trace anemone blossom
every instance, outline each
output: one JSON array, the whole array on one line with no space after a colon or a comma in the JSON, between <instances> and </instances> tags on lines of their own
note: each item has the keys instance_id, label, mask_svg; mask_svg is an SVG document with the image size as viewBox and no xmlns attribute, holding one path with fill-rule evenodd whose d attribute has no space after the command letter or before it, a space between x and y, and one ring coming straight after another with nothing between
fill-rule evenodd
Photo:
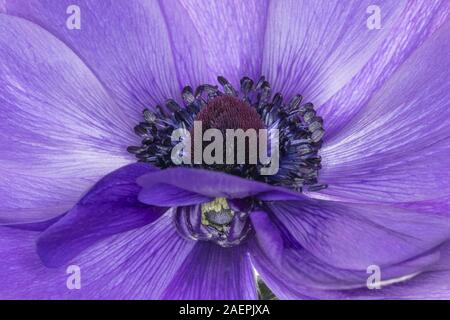
<instances>
[{"instance_id":1,"label":"anemone blossom","mask_svg":"<svg viewBox=\"0 0 450 320\"><path fill-rule=\"evenodd\" d=\"M0 257L0 299L258 299L257 276L281 299L325 298L450 298L450 234L450 77L449 0L375 1L380 26L370 27L372 1L249 0L245 1L135 0L131 1L39 0L22 1L0 0ZM262 177L253 166L174 165L170 160L171 132L178 127L190 129L194 120L202 119L209 128L277 128L280 133L280 162L277 174ZM78 26L69 28L70 7L78 9ZM366 286L372 270L377 271L379 289ZM78 277L76 286L70 285L75 272Z\"/></svg>"}]
</instances>

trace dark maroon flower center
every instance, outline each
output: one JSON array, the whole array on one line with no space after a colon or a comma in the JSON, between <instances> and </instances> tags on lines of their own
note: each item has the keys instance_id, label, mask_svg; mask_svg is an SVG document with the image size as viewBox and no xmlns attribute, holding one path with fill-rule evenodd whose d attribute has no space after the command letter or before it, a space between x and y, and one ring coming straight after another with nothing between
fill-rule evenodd
<instances>
[{"instance_id":1,"label":"dark maroon flower center","mask_svg":"<svg viewBox=\"0 0 450 320\"><path fill-rule=\"evenodd\" d=\"M265 126L261 118L256 109L251 107L248 103L233 96L222 95L214 98L207 103L196 116L195 121L202 122L202 136L209 129L217 129L221 131L223 137L227 136L226 130L232 130L241 129L245 132L250 129L254 129L256 134L256 145L254 150L256 157L258 150L258 146L259 140L257 136L260 129L265 129ZM249 151L250 149L250 140L245 138L244 146L244 150L241 150L244 161L247 165L248 171L256 171L257 167L251 164ZM222 164L209 165L211 169L231 173L236 170L235 165L226 164L226 156L225 151L221 158ZM234 159L237 159L239 151L236 148L232 151ZM208 146L209 142L205 141L202 146L203 150ZM226 151L226 145L227 141L224 139L222 149ZM195 133L192 129L190 133L193 140L195 140ZM234 139L234 146L238 145L236 139ZM193 144L191 152L193 155L194 149Z\"/></svg>"},{"instance_id":2,"label":"dark maroon flower center","mask_svg":"<svg viewBox=\"0 0 450 320\"><path fill-rule=\"evenodd\" d=\"M256 109L251 107L248 103L237 98L236 97L223 95L215 98L208 102L206 106L199 112L195 120L198 121L202 121L203 129L206 130L212 128L218 129L224 132L227 129L241 129L245 130L249 129L253 129L257 130L266 128L261 118Z\"/></svg>"}]
</instances>

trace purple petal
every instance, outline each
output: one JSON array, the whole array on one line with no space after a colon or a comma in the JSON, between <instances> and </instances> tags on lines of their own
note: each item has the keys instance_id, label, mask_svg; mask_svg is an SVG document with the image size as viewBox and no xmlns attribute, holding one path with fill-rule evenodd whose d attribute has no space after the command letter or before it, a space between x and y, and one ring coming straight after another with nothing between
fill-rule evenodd
<instances>
[{"instance_id":1,"label":"purple petal","mask_svg":"<svg viewBox=\"0 0 450 320\"><path fill-rule=\"evenodd\" d=\"M418 211L433 214L437 212L446 213L450 213L450 196L441 198L423 201L414 201L410 202L398 203L393 204L393 206L400 208L414 211Z\"/></svg>"},{"instance_id":2,"label":"purple petal","mask_svg":"<svg viewBox=\"0 0 450 320\"><path fill-rule=\"evenodd\" d=\"M212 198L206 197L196 193L192 192L163 183L159 183L154 185L150 188L146 188L140 192L139 196L139 200L144 203L151 205L158 206L168 206L172 207L193 205L206 202L212 201Z\"/></svg>"},{"instance_id":3,"label":"purple petal","mask_svg":"<svg viewBox=\"0 0 450 320\"><path fill-rule=\"evenodd\" d=\"M47 220L36 222L17 224L13 224L3 225L5 226L22 230L37 231L44 231L64 217L67 213L67 212L55 217L48 220Z\"/></svg>"},{"instance_id":4,"label":"purple petal","mask_svg":"<svg viewBox=\"0 0 450 320\"><path fill-rule=\"evenodd\" d=\"M382 43L395 28L400 14L406 2L390 1L377 1L376 4L380 7L382 16L382 28L378 30L371 30L365 26L370 14L366 13L367 8L375 3L371 0L345 2L338 0L319 1L291 0L289 1L272 1L269 9L267 31L265 39L265 49L262 70L272 85L273 91L279 91L289 98L298 93L303 95L305 99L319 106L325 102L345 85L366 64Z\"/></svg>"},{"instance_id":5,"label":"purple petal","mask_svg":"<svg viewBox=\"0 0 450 320\"><path fill-rule=\"evenodd\" d=\"M330 185L327 189L317 193L322 198L348 201L407 202L446 198L450 193L450 172L448 162L450 155L450 65L448 33L450 33L450 24L448 21L412 55L373 98L358 117L338 136L335 143L325 146L321 154L323 159L323 168L321 172L321 181Z\"/></svg>"},{"instance_id":6,"label":"purple petal","mask_svg":"<svg viewBox=\"0 0 450 320\"><path fill-rule=\"evenodd\" d=\"M351 291L366 287L369 274L365 270L353 270L336 268L316 258L294 241L291 240L289 236L283 233L283 238L285 245L282 263L278 263L271 257L269 252L260 247L256 242L252 242L250 248L250 254L253 265L258 273L269 287L279 298L286 299L301 299L309 297L313 297L336 298L336 293L345 290ZM392 279L422 271L432 267L439 259L439 252L430 252L429 254L415 258L416 259L397 265L382 268L382 279Z\"/></svg>"},{"instance_id":7,"label":"purple petal","mask_svg":"<svg viewBox=\"0 0 450 320\"><path fill-rule=\"evenodd\" d=\"M0 146L2 150L0 158L0 223L10 223L39 221L48 219L64 212L78 200L81 194L103 175L129 162L131 158L126 153L126 146L133 142L133 134L122 111L110 98L94 75L70 49L52 35L36 25L23 19L0 14L0 129L2 133L0 137Z\"/></svg>"},{"instance_id":8,"label":"purple petal","mask_svg":"<svg viewBox=\"0 0 450 320\"><path fill-rule=\"evenodd\" d=\"M216 171L178 167L152 172L141 177L137 180L139 185L143 187L142 194L150 195L153 189L160 184L165 184L208 197L243 198L260 194L263 199L268 201L273 200L306 199L301 193L294 192L280 187L275 187L267 184L246 179ZM141 200L145 201L144 195ZM270 196L273 191L273 197Z\"/></svg>"},{"instance_id":9,"label":"purple petal","mask_svg":"<svg viewBox=\"0 0 450 320\"><path fill-rule=\"evenodd\" d=\"M230 248L224 248L212 243L198 242L189 257L185 261L170 284L165 291L163 299L181 299L192 300L201 299L220 300L224 299L229 300L256 299L256 283L254 278L253 269L247 254L246 246L243 245Z\"/></svg>"},{"instance_id":10,"label":"purple petal","mask_svg":"<svg viewBox=\"0 0 450 320\"><path fill-rule=\"evenodd\" d=\"M88 66L99 78L112 96L128 114L129 118L137 120L143 108L163 102L166 98L179 96L179 88L173 56L171 50L169 36L165 21L159 5L157 1L117 1L109 0L105 1L85 0L37 0L24 2L11 0L6 0L6 13L21 16L42 26L55 35L75 51ZM71 14L66 13L70 5L76 5L80 8L81 16L81 30L66 28L66 22Z\"/></svg>"},{"instance_id":11,"label":"purple petal","mask_svg":"<svg viewBox=\"0 0 450 320\"><path fill-rule=\"evenodd\" d=\"M271 201L290 200L298 200L303 198L303 196L297 192L292 192L284 188L272 187L270 191L265 191L260 193L255 197L262 201Z\"/></svg>"},{"instance_id":12,"label":"purple petal","mask_svg":"<svg viewBox=\"0 0 450 320\"><path fill-rule=\"evenodd\" d=\"M0 234L2 263L0 270L2 277L2 289L0 293L0 299L159 299L193 248L195 242L185 240L179 237L173 226L172 218L166 215L152 224L104 239L85 251L66 265L60 268L45 268L35 252L35 241L39 233L4 227L0 227ZM69 290L66 285L69 276L66 272L68 265L75 265L80 267L81 275L81 290Z\"/></svg>"},{"instance_id":13,"label":"purple petal","mask_svg":"<svg viewBox=\"0 0 450 320\"><path fill-rule=\"evenodd\" d=\"M37 251L44 264L49 267L58 267L65 264L87 248L104 238L149 224L161 216L169 208L152 207L141 203L137 198L140 188L135 182L136 178L155 169L148 164L137 163L120 168L101 179L64 217L44 231L37 241Z\"/></svg>"},{"instance_id":14,"label":"purple petal","mask_svg":"<svg viewBox=\"0 0 450 320\"><path fill-rule=\"evenodd\" d=\"M280 262L277 257L279 252L270 251L267 244L253 239L250 243L250 254L252 262L258 273L278 298L286 299L300 299L319 298L334 299L344 297L352 292L357 292L366 289L368 276L367 268L372 264L357 269L347 268L340 268L325 260L319 259L315 256L315 252L308 251L296 237L300 232L295 235L278 219L286 209L282 205L278 210L269 216L272 233L273 225L277 227L283 246ZM407 277L422 272L435 270L440 258L440 248L432 250L396 264L381 266L381 281L384 283L396 281L402 277ZM335 232L339 233L346 231L336 228ZM349 245L348 251L354 250ZM321 241L314 239L306 239L312 241ZM338 243L335 248L340 248ZM258 234L259 229L255 228ZM375 237L374 241L379 240ZM307 215L304 219L308 219Z\"/></svg>"},{"instance_id":15,"label":"purple petal","mask_svg":"<svg viewBox=\"0 0 450 320\"><path fill-rule=\"evenodd\" d=\"M450 299L450 243L447 243L440 248L440 261L432 268L434 269L419 274L408 280L400 283L382 287L381 290L359 290L355 292L341 292L342 296L346 298L357 299L408 299L421 300L428 299L439 300L443 299L447 300Z\"/></svg>"},{"instance_id":16,"label":"purple petal","mask_svg":"<svg viewBox=\"0 0 450 320\"><path fill-rule=\"evenodd\" d=\"M450 238L450 220L444 211L431 213L407 210L388 206L374 205L352 204L324 201L312 200L297 202L278 202L269 206L277 220L281 223L296 241L313 255L326 263L340 268L358 270L365 270L370 265L388 266L406 261L423 254L436 247Z\"/></svg>"},{"instance_id":17,"label":"purple petal","mask_svg":"<svg viewBox=\"0 0 450 320\"><path fill-rule=\"evenodd\" d=\"M204 83L216 83L216 76L222 75L235 85L239 83L240 78L245 75L255 78L260 78L263 47L268 4L268 0L228 1L210 1L206 0L194 1L185 1L166 0L160 1L170 32L174 54L177 59L177 70L182 85L190 84L194 85Z\"/></svg>"},{"instance_id":18,"label":"purple petal","mask_svg":"<svg viewBox=\"0 0 450 320\"><path fill-rule=\"evenodd\" d=\"M251 222L255 232L256 239L260 248L264 251L272 258L274 263L276 264L281 262L284 247L283 240L277 228L273 223L267 213L263 211L255 211L250 214Z\"/></svg>"},{"instance_id":19,"label":"purple petal","mask_svg":"<svg viewBox=\"0 0 450 320\"><path fill-rule=\"evenodd\" d=\"M398 278L387 281L383 280L384 269L381 270L381 289L371 289L364 288L349 290L313 290L306 288L295 287L290 284L285 284L280 277L266 269L264 271L265 280L272 285L274 291L280 293L280 297L291 299L317 298L322 299L410 299L418 300L427 299L449 299L450 295L450 285L449 287L450 272L449 268L450 262L450 247L448 243L439 248L440 258L427 270L421 273L411 275L407 277Z\"/></svg>"},{"instance_id":20,"label":"purple petal","mask_svg":"<svg viewBox=\"0 0 450 320\"><path fill-rule=\"evenodd\" d=\"M328 143L333 136L352 120L389 78L423 43L435 30L441 26L449 12L449 2L445 0L439 1L408 1L395 26L395 32L391 32L375 54L355 77L335 95L319 108L319 113L326 123L326 134L325 138Z\"/></svg>"}]
</instances>

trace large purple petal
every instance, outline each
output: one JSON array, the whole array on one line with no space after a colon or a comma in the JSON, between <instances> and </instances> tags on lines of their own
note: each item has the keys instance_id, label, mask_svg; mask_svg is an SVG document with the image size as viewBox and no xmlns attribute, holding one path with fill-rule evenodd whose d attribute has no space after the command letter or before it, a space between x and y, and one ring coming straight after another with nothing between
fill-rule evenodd
<instances>
[{"instance_id":1,"label":"large purple petal","mask_svg":"<svg viewBox=\"0 0 450 320\"><path fill-rule=\"evenodd\" d=\"M298 93L302 94L306 100L310 101L319 106L325 102L345 85L369 60L381 44L395 28L406 1L387 0L375 2L381 8L382 20L382 28L378 30L370 30L365 24L370 15L365 12L374 2L370 0L358 0L350 1L331 0L325 1L289 0L289 1L272 1L269 8L262 73L266 75L275 91L279 91L289 98Z\"/></svg>"},{"instance_id":2,"label":"large purple petal","mask_svg":"<svg viewBox=\"0 0 450 320\"><path fill-rule=\"evenodd\" d=\"M105 1L87 0L74 1L70 0L36 0L24 2L22 1L6 0L6 13L23 17L40 25L55 35L73 49L98 77L110 93L128 114L130 118L137 120L142 109L162 102L167 98L179 96L179 86L167 28L158 2L141 0L133 1L119 1L109 0ZM81 30L70 29L65 26L70 15L67 11L70 5L76 5L80 8L81 16Z\"/></svg>"},{"instance_id":3,"label":"large purple petal","mask_svg":"<svg viewBox=\"0 0 450 320\"><path fill-rule=\"evenodd\" d=\"M26 222L44 220L64 212L71 207L84 191L103 175L129 162L131 158L126 153L126 146L132 143L133 135L126 117L122 111L111 99L95 76L71 50L56 38L38 26L20 18L0 14L0 132L0 145L1 149L0 162L0 223Z\"/></svg>"},{"instance_id":4,"label":"large purple petal","mask_svg":"<svg viewBox=\"0 0 450 320\"><path fill-rule=\"evenodd\" d=\"M143 187L141 199L144 203L147 194L150 198L153 189L158 187L159 184L165 184L194 193L213 198L217 197L234 198L243 198L251 196L261 196L261 199L268 201L273 200L278 200L307 199L302 194L279 187L275 187L268 184L250 180L216 171L178 167L152 172L142 176L136 181Z\"/></svg>"},{"instance_id":5,"label":"large purple petal","mask_svg":"<svg viewBox=\"0 0 450 320\"><path fill-rule=\"evenodd\" d=\"M450 289L449 285L450 273L449 244L447 243L438 249L439 259L428 267L425 271L394 279L383 279L384 272L381 268L381 289L371 289L365 288L346 290L318 290L306 287L296 286L291 283L287 282L278 274L270 270L270 266L260 265L258 269L266 282L270 284L271 288L279 297L287 299L445 299L449 299L450 295Z\"/></svg>"},{"instance_id":6,"label":"large purple petal","mask_svg":"<svg viewBox=\"0 0 450 320\"><path fill-rule=\"evenodd\" d=\"M281 237L282 243L281 262L278 258L280 250L272 251L273 245L269 242L251 240L250 245L250 254L252 262L258 273L270 288L279 298L288 299L298 299L321 298L331 299L348 297L353 292L367 291L367 281L371 273L366 270L374 264L369 264L363 268L342 268L332 265L332 261L318 259L313 252L308 251L303 245L304 241L298 241L298 235L301 231L295 234L279 219L283 212L288 211L285 207L280 206L278 211L274 211L270 216L271 222L263 224L259 223L253 224L256 234L261 233ZM442 258L440 246L397 264L379 266L381 270L381 282L382 286L405 280L423 272L436 271ZM336 228L335 233L347 232L341 228ZM354 250L353 246L348 246L348 251ZM377 237L372 241L381 241ZM388 246L383 249L388 250L392 247ZM338 243L335 248L340 248ZM312 242L316 239L308 239Z\"/></svg>"},{"instance_id":7,"label":"large purple petal","mask_svg":"<svg viewBox=\"0 0 450 320\"><path fill-rule=\"evenodd\" d=\"M319 113L324 119L326 126L326 134L325 139L328 144L335 134L351 121L356 114L367 104L370 99L382 86L389 78L434 31L441 26L450 12L450 3L446 0L435 0L431 1L407 1L406 6L400 16L398 21L386 39L362 70L344 87L335 95L319 108Z\"/></svg>"},{"instance_id":8,"label":"large purple petal","mask_svg":"<svg viewBox=\"0 0 450 320\"><path fill-rule=\"evenodd\" d=\"M450 173L448 160L450 156L450 65L448 33L450 33L450 22L447 22L412 55L374 97L360 114L337 138L335 143L325 146L322 152L323 166L320 179L330 187L319 193L321 198L330 199L369 202L405 202L447 198L450 194Z\"/></svg>"},{"instance_id":9,"label":"large purple petal","mask_svg":"<svg viewBox=\"0 0 450 320\"><path fill-rule=\"evenodd\" d=\"M213 199L184 189L178 188L174 186L162 183L159 183L152 186L153 187L146 188L139 193L139 200L144 203L151 205L160 206L169 206L173 207L194 205L197 204L211 201Z\"/></svg>"},{"instance_id":10,"label":"large purple petal","mask_svg":"<svg viewBox=\"0 0 450 320\"><path fill-rule=\"evenodd\" d=\"M185 261L165 291L163 299L202 299L219 300L226 299L228 300L257 299L256 284L252 266L247 253L247 249L245 245L229 248L223 248L214 243L202 242L198 242L189 257Z\"/></svg>"},{"instance_id":11,"label":"large purple petal","mask_svg":"<svg viewBox=\"0 0 450 320\"><path fill-rule=\"evenodd\" d=\"M37 252L46 266L53 267L58 267L65 264L87 248L101 240L115 234L120 233L143 226L152 222L161 216L169 208L154 207L142 204L137 198L140 188L135 182L136 178L155 169L148 164L136 163L121 168L101 179L64 217L44 231L37 240Z\"/></svg>"},{"instance_id":12,"label":"large purple petal","mask_svg":"<svg viewBox=\"0 0 450 320\"><path fill-rule=\"evenodd\" d=\"M450 213L450 196L435 199L419 201L415 201L400 203L396 203L392 205L396 207L413 211L425 212L433 214L437 212L446 213Z\"/></svg>"},{"instance_id":13,"label":"large purple petal","mask_svg":"<svg viewBox=\"0 0 450 320\"><path fill-rule=\"evenodd\" d=\"M197 1L183 0L164 0L160 2L166 19L172 42L174 55L177 62L177 69L180 80L186 84L215 83L217 75L223 75L233 84L238 84L241 77L245 75L255 78L260 76L268 2L267 0L255 0L241 1L237 0L219 1L201 0Z\"/></svg>"},{"instance_id":14,"label":"large purple petal","mask_svg":"<svg viewBox=\"0 0 450 320\"><path fill-rule=\"evenodd\" d=\"M255 238L258 243L259 247L263 249L271 257L274 264L281 264L284 248L284 243L281 235L277 228L271 220L267 212L258 210L251 213L250 217L253 227L255 231Z\"/></svg>"},{"instance_id":15,"label":"large purple petal","mask_svg":"<svg viewBox=\"0 0 450 320\"><path fill-rule=\"evenodd\" d=\"M37 231L41 231L41 233L64 217L67 213L68 212L66 212L62 214L50 219L42 221L26 223L1 225L3 226L7 226L12 228L16 228L22 230Z\"/></svg>"},{"instance_id":16,"label":"large purple petal","mask_svg":"<svg viewBox=\"0 0 450 320\"><path fill-rule=\"evenodd\" d=\"M370 265L388 266L406 261L429 251L446 241L450 238L450 219L445 212L427 212L407 210L388 206L355 204L315 200L298 202L279 202L269 205L275 217L286 229L296 241L313 255L322 261L339 268L358 270L365 270Z\"/></svg>"},{"instance_id":17,"label":"large purple petal","mask_svg":"<svg viewBox=\"0 0 450 320\"><path fill-rule=\"evenodd\" d=\"M417 275L409 280L388 286L384 286L379 290L358 290L354 292L341 292L343 298L360 299L414 299L416 300L431 299L435 300L440 299L450 300L450 243L447 243L439 249L440 253L440 260L434 265L432 270L427 271Z\"/></svg>"},{"instance_id":18,"label":"large purple petal","mask_svg":"<svg viewBox=\"0 0 450 320\"><path fill-rule=\"evenodd\" d=\"M196 242L187 241L179 237L173 226L172 217L166 215L152 224L104 239L85 251L61 268L45 268L35 251L35 240L40 233L4 227L0 227L0 235L2 263L0 267L0 273L2 277L2 290L0 290L0 298L5 299L157 299L162 297L162 293L169 284L190 253ZM69 290L66 285L69 276L66 272L69 265L75 265L80 267L81 275L81 289Z\"/></svg>"},{"instance_id":19,"label":"large purple petal","mask_svg":"<svg viewBox=\"0 0 450 320\"><path fill-rule=\"evenodd\" d=\"M282 232L284 243L283 259L280 263L271 256L270 251L253 241L251 242L250 251L251 260L256 270L265 282L276 295L278 297L284 299L313 297L320 294L320 297L325 297L332 298L336 296L336 291L349 290L356 290L366 287L369 275L366 270L354 270L338 268L320 260L315 257L293 240L286 233ZM428 270L439 260L439 251L434 251L398 265L394 265L382 268L382 280L390 280Z\"/></svg>"}]
</instances>

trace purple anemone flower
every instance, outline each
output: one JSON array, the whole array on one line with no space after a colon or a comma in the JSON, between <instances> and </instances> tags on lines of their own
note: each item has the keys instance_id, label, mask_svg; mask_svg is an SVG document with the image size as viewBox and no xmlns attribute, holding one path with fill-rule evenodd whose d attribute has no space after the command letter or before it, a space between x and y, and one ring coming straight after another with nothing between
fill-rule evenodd
<instances>
[{"instance_id":1,"label":"purple anemone flower","mask_svg":"<svg viewBox=\"0 0 450 320\"><path fill-rule=\"evenodd\" d=\"M280 299L417 298L450 298L450 23L450 0L387 1L293 0L201 1L177 0L90 1L86 0L0 0L0 257L0 299L257 299L259 278ZM254 166L173 165L170 157L173 144L171 133L180 127L192 131L192 122L201 119L207 127L218 129L277 128L280 134L279 170L275 175L261 176Z\"/></svg>"}]
</instances>

